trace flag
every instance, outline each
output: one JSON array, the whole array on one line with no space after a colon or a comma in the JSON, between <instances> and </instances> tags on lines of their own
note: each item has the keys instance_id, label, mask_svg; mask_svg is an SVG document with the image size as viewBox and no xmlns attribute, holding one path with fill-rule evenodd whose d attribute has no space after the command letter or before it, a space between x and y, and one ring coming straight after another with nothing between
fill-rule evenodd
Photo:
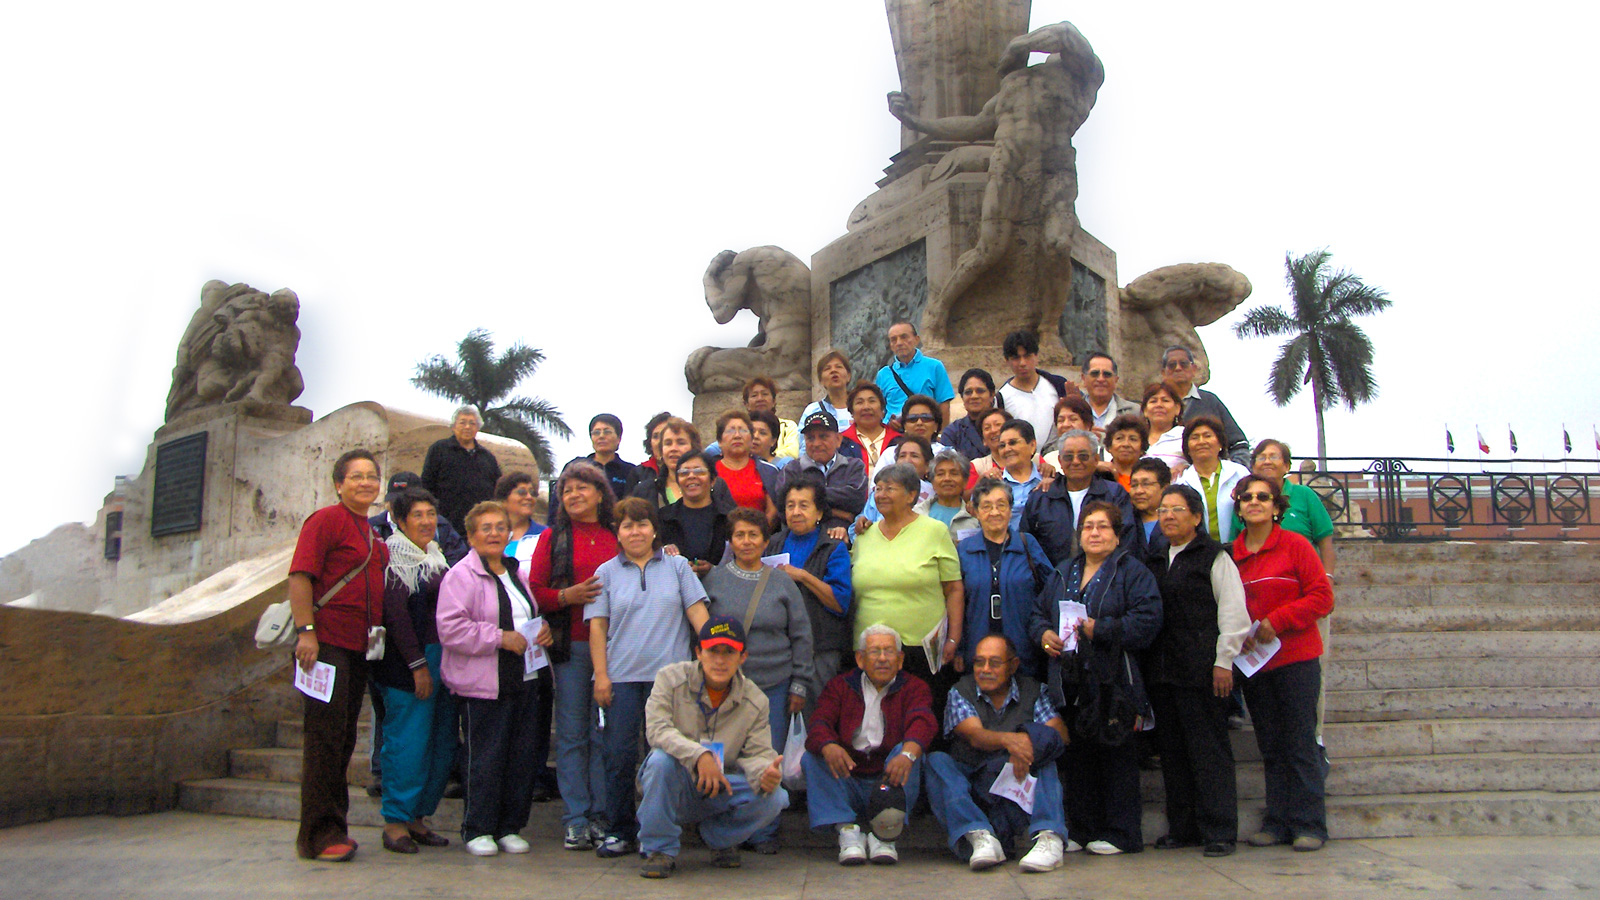
<instances>
[{"instance_id":1,"label":"flag","mask_svg":"<svg viewBox=\"0 0 1600 900\"><path fill-rule=\"evenodd\" d=\"M1569 433L1564 423L1562 427L1563 435L1563 439L1564 453L1571 455L1573 448L1572 441Z\"/></svg>"},{"instance_id":2,"label":"flag","mask_svg":"<svg viewBox=\"0 0 1600 900\"><path fill-rule=\"evenodd\" d=\"M1489 454L1491 449L1481 434L1481 428L1475 428L1479 452L1483 454ZM1597 442L1597 446L1600 446L1600 442Z\"/></svg>"},{"instance_id":3,"label":"flag","mask_svg":"<svg viewBox=\"0 0 1600 900\"><path fill-rule=\"evenodd\" d=\"M1514 430L1508 425L1509 448L1511 453L1514 454L1518 452L1518 446Z\"/></svg>"},{"instance_id":4,"label":"flag","mask_svg":"<svg viewBox=\"0 0 1600 900\"><path fill-rule=\"evenodd\" d=\"M1455 451L1455 447L1452 435L1447 425L1446 432L1447 453L1453 454Z\"/></svg>"}]
</instances>

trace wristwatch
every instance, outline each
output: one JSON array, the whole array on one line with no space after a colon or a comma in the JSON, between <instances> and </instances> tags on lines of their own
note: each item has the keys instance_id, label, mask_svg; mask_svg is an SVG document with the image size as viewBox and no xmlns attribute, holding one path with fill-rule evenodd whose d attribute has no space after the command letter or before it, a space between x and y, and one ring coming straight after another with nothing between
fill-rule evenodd
<instances>
[{"instance_id":1,"label":"wristwatch","mask_svg":"<svg viewBox=\"0 0 1600 900\"><path fill-rule=\"evenodd\" d=\"M304 634L314 632L315 628L314 624L309 624L295 628L295 634Z\"/></svg>"},{"instance_id":2,"label":"wristwatch","mask_svg":"<svg viewBox=\"0 0 1600 900\"><path fill-rule=\"evenodd\" d=\"M908 758L913 764L920 758L914 753L912 751L903 749L900 754Z\"/></svg>"}]
</instances>

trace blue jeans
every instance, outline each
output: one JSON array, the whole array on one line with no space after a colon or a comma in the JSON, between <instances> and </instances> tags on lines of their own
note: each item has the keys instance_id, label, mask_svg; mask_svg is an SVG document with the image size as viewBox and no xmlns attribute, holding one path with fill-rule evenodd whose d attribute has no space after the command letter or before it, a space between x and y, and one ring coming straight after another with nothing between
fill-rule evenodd
<instances>
[{"instance_id":1,"label":"blue jeans","mask_svg":"<svg viewBox=\"0 0 1600 900\"><path fill-rule=\"evenodd\" d=\"M427 700L419 700L414 692L382 687L384 702L383 722L385 737L381 746L383 785L382 815L387 823L404 823L434 814L445 789L453 762L457 735L456 703L454 698L444 686L439 673L442 645L432 644L422 648L434 686L433 692Z\"/></svg>"},{"instance_id":2,"label":"blue jeans","mask_svg":"<svg viewBox=\"0 0 1600 900\"><path fill-rule=\"evenodd\" d=\"M629 841L636 840L639 828L635 803L635 774L639 761L639 746L642 739L646 705L653 687L653 682L613 682L613 699L606 713L606 724L602 737L605 777L606 812L611 834Z\"/></svg>"},{"instance_id":3,"label":"blue jeans","mask_svg":"<svg viewBox=\"0 0 1600 900\"><path fill-rule=\"evenodd\" d=\"M1315 740L1317 698L1320 686L1320 660L1312 659L1264 671L1244 680L1245 695L1253 721L1265 777L1266 811L1261 830L1284 840L1305 835L1327 840L1323 753Z\"/></svg>"},{"instance_id":4,"label":"blue jeans","mask_svg":"<svg viewBox=\"0 0 1600 900\"><path fill-rule=\"evenodd\" d=\"M573 642L569 661L554 665L555 707L555 744L557 779L565 809L563 825L567 827L587 825L591 819L605 818L607 792L602 736L598 729L592 684L593 666L588 643Z\"/></svg>"},{"instance_id":5,"label":"blue jeans","mask_svg":"<svg viewBox=\"0 0 1600 900\"><path fill-rule=\"evenodd\" d=\"M661 853L673 857L679 855L682 826L698 823L701 836L709 848L716 850L736 846L773 822L788 804L787 794L781 786L768 795L755 792L742 772L724 773L733 791L708 798L701 794L688 770L675 758L660 749L653 749L647 757L640 776L644 796L640 804L638 833L641 853Z\"/></svg>"},{"instance_id":6,"label":"blue jeans","mask_svg":"<svg viewBox=\"0 0 1600 900\"><path fill-rule=\"evenodd\" d=\"M807 751L802 760L806 778L807 804L811 827L816 829L831 828L836 825L858 822L865 812L869 796L883 780L881 775L835 777L823 757ZM923 760L919 758L913 765L904 785L908 816L916 804L922 780ZM897 744L891 750L888 758L892 760L901 753L901 745Z\"/></svg>"},{"instance_id":7,"label":"blue jeans","mask_svg":"<svg viewBox=\"0 0 1600 900\"><path fill-rule=\"evenodd\" d=\"M999 830L978 805L972 795L974 788L985 793L990 785L973 785L973 778L979 769L958 762L948 754L941 751L928 754L927 789L931 807L936 817L947 830L948 847L960 857L959 843L970 831L981 830L994 832ZM1034 807L1029 819L1029 837L1048 830L1057 834L1065 840L1067 832L1061 787L1056 767L1047 763L1034 775L1037 779L1034 796Z\"/></svg>"},{"instance_id":8,"label":"blue jeans","mask_svg":"<svg viewBox=\"0 0 1600 900\"><path fill-rule=\"evenodd\" d=\"M789 678L764 691L769 703L769 722L773 747L781 755L784 751L791 717L787 710L790 682ZM751 841L758 842L776 840L780 822L775 818L771 824L751 837Z\"/></svg>"}]
</instances>

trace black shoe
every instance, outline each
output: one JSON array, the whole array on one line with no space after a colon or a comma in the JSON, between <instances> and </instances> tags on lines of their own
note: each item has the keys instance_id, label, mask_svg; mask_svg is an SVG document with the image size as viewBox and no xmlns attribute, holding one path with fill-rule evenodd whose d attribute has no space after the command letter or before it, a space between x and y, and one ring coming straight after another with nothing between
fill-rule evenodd
<instances>
[{"instance_id":1,"label":"black shoe","mask_svg":"<svg viewBox=\"0 0 1600 900\"><path fill-rule=\"evenodd\" d=\"M1168 834L1157 839L1153 845L1156 850L1163 850L1178 849L1192 847L1201 845L1201 842L1197 840L1187 840Z\"/></svg>"},{"instance_id":2,"label":"black shoe","mask_svg":"<svg viewBox=\"0 0 1600 900\"><path fill-rule=\"evenodd\" d=\"M365 789L366 794L370 797L379 799L382 795L382 784L380 780L373 780Z\"/></svg>"},{"instance_id":3,"label":"black shoe","mask_svg":"<svg viewBox=\"0 0 1600 900\"><path fill-rule=\"evenodd\" d=\"M533 789L531 796L531 802L538 803L549 802L557 797L547 786L539 785Z\"/></svg>"},{"instance_id":4,"label":"black shoe","mask_svg":"<svg viewBox=\"0 0 1600 900\"><path fill-rule=\"evenodd\" d=\"M741 849L751 851L763 855L776 855L780 852L781 844L776 838L761 841L747 840L740 845Z\"/></svg>"},{"instance_id":5,"label":"black shoe","mask_svg":"<svg viewBox=\"0 0 1600 900\"><path fill-rule=\"evenodd\" d=\"M464 798L464 789L460 781L451 781L447 785L442 795L444 798L455 799L460 799Z\"/></svg>"},{"instance_id":6,"label":"black shoe","mask_svg":"<svg viewBox=\"0 0 1600 900\"><path fill-rule=\"evenodd\" d=\"M734 846L714 851L711 863L714 867L727 869L740 868L742 864L739 846Z\"/></svg>"},{"instance_id":7,"label":"black shoe","mask_svg":"<svg viewBox=\"0 0 1600 900\"><path fill-rule=\"evenodd\" d=\"M1217 841L1207 842L1204 847L1203 856L1208 857L1223 857L1233 855L1236 851L1236 842L1232 840Z\"/></svg>"}]
</instances>

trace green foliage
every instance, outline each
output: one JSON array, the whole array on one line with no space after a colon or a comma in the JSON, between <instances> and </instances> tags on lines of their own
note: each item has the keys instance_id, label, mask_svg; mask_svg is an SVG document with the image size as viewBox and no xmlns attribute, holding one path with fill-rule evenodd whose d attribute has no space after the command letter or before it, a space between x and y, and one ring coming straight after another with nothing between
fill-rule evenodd
<instances>
[{"instance_id":1,"label":"green foliage","mask_svg":"<svg viewBox=\"0 0 1600 900\"><path fill-rule=\"evenodd\" d=\"M411 383L419 389L457 404L471 404L479 407L484 419L483 431L521 441L533 456L542 473L552 473L555 468L545 431L566 439L573 434L555 406L542 398L509 397L521 382L533 375L545 357L541 351L516 341L501 356L495 357L493 340L487 330L475 329L457 344L456 362L438 354L418 364Z\"/></svg>"},{"instance_id":2,"label":"green foliage","mask_svg":"<svg viewBox=\"0 0 1600 900\"><path fill-rule=\"evenodd\" d=\"M1270 371L1266 389L1277 405L1284 406L1305 386L1310 385L1317 421L1319 458L1326 458L1323 412L1341 402L1351 410L1375 398L1378 388L1372 369L1374 354L1372 342L1352 319L1384 311L1392 305L1384 290L1367 285L1352 272L1331 269L1331 254L1324 248L1297 258L1286 254L1286 280L1290 291L1291 309L1266 305L1249 310L1234 330L1238 337L1288 337Z\"/></svg>"}]
</instances>

